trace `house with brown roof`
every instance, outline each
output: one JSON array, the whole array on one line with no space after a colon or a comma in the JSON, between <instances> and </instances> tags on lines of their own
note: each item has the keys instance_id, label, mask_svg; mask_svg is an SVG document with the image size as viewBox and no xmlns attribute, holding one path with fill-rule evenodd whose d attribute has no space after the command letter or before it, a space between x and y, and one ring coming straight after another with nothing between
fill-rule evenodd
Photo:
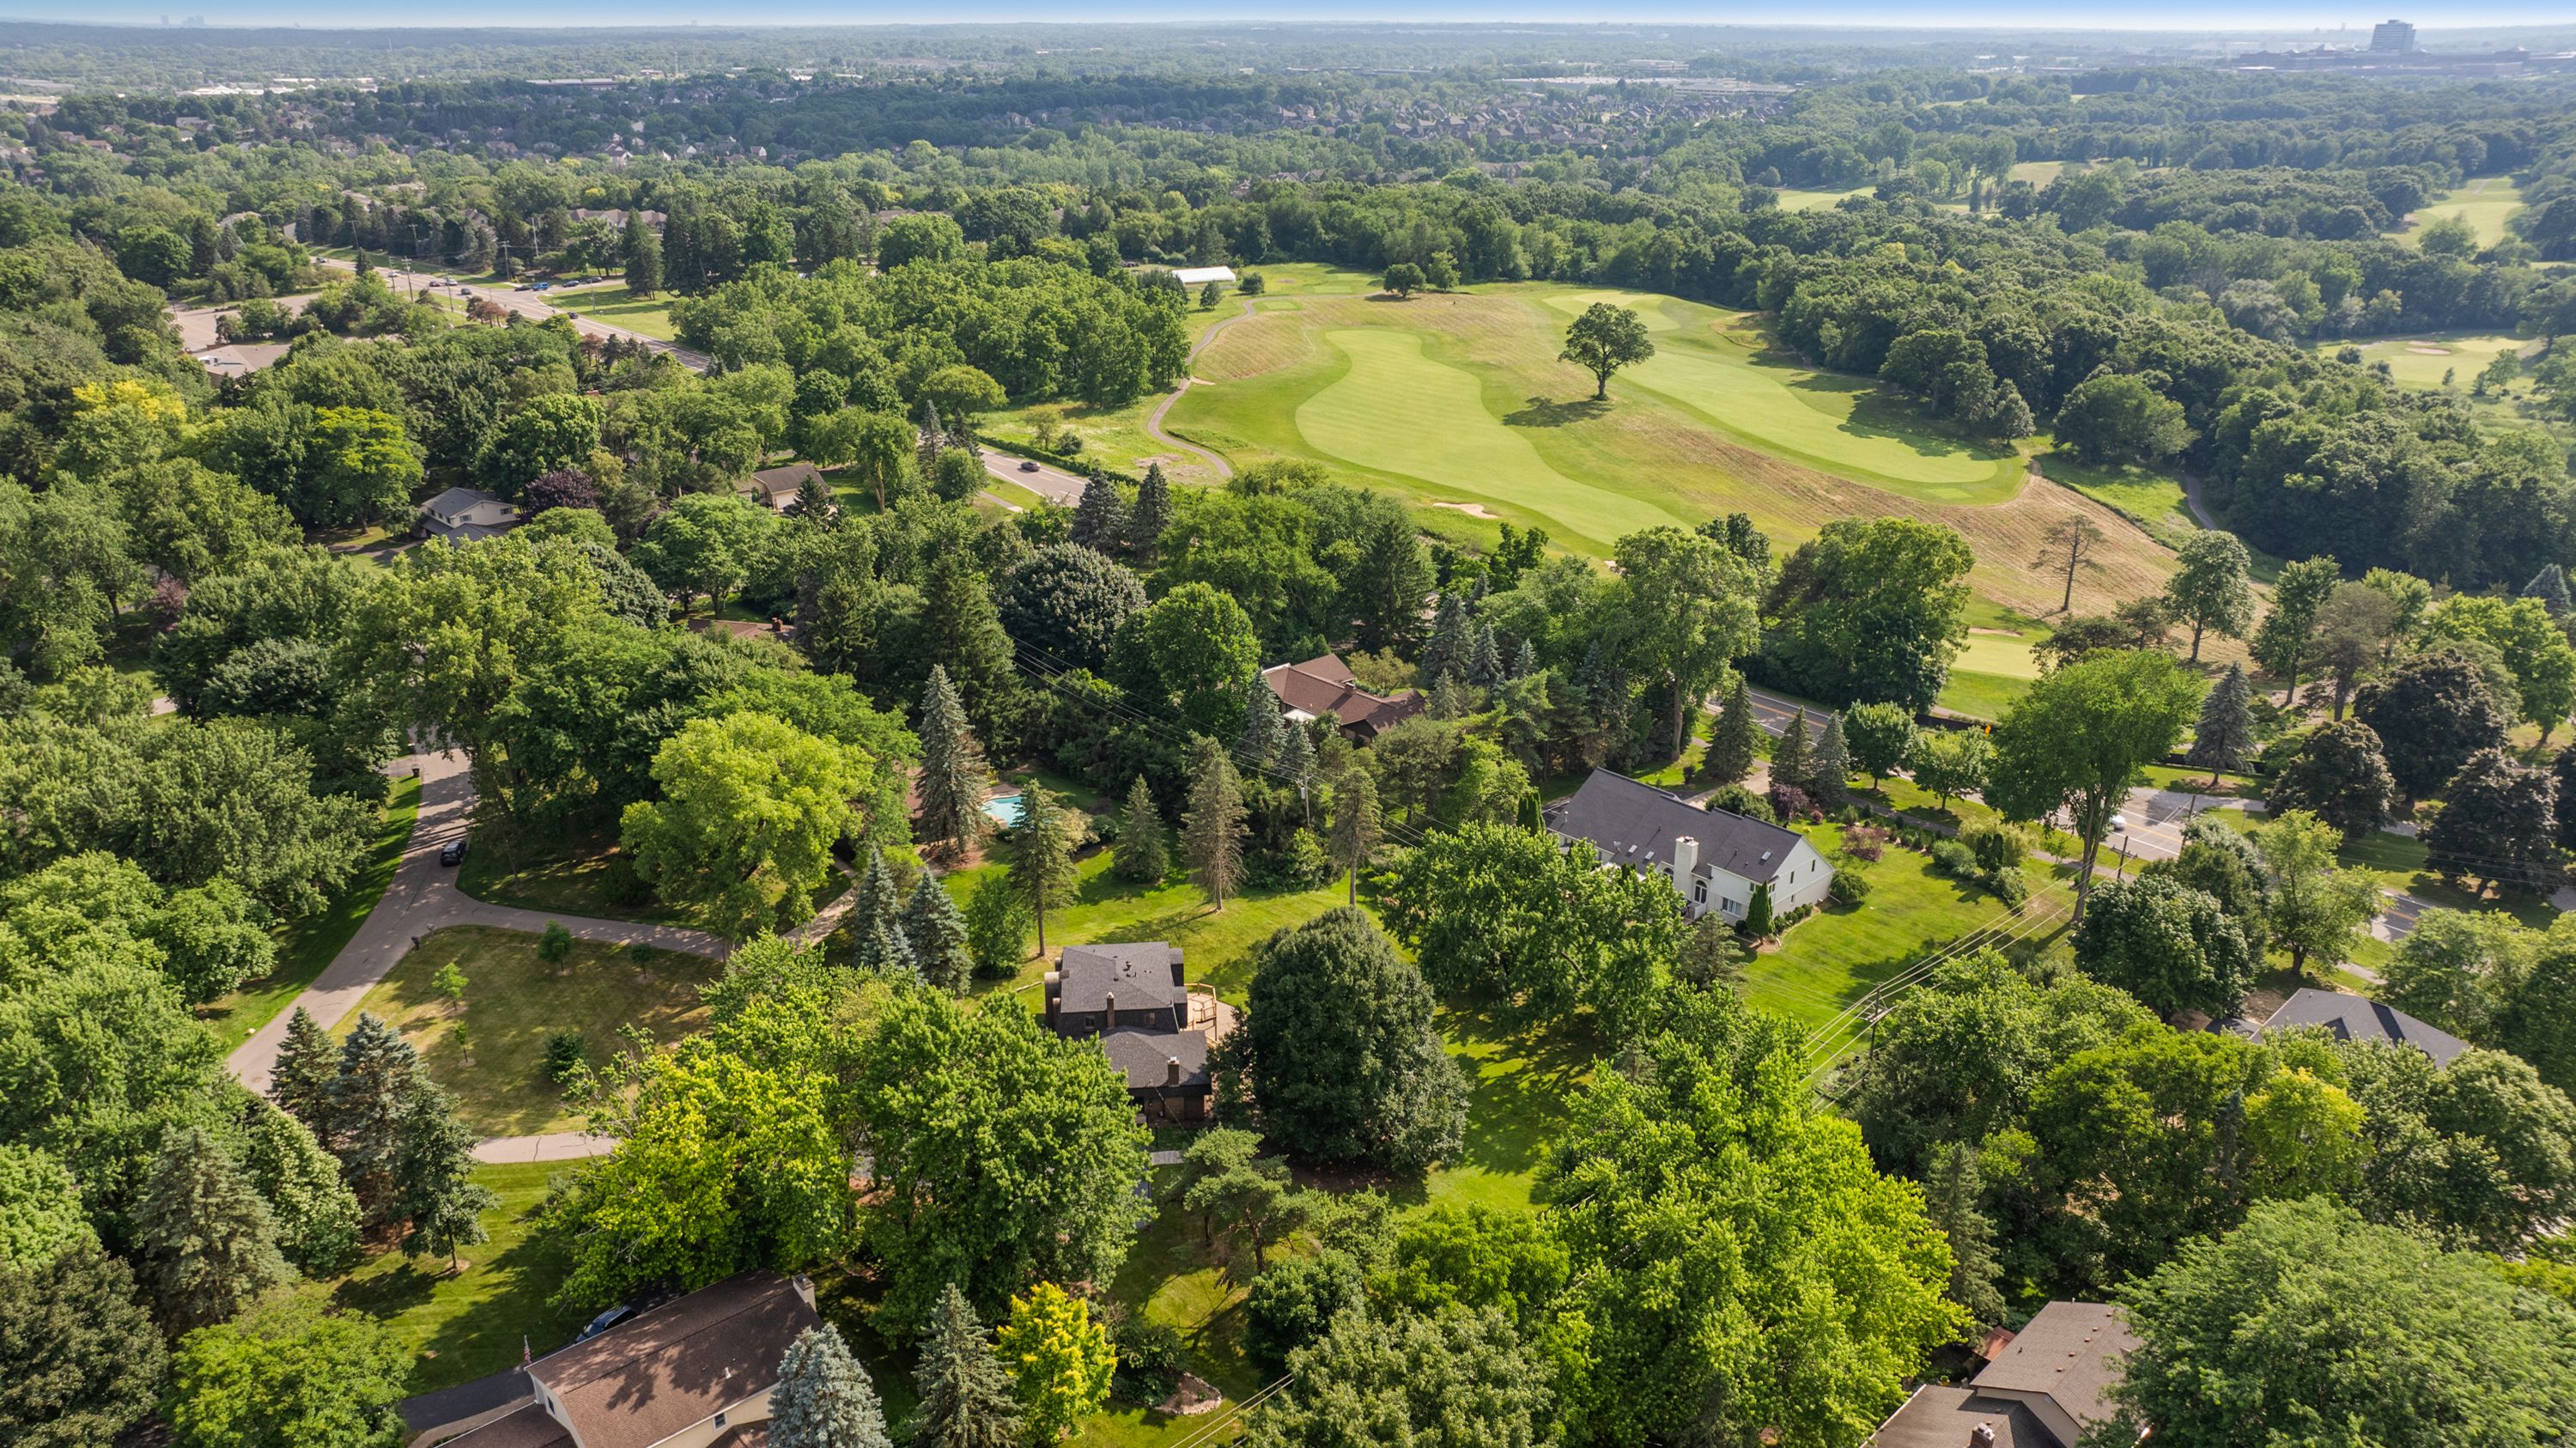
<instances>
[{"instance_id":1,"label":"house with brown roof","mask_svg":"<svg viewBox=\"0 0 2576 1448\"><path fill-rule=\"evenodd\" d=\"M444 1442L459 1448L762 1448L780 1363L797 1336L820 1325L810 1280L752 1271L680 1297L527 1364L468 1384L408 1400L400 1406L414 1448Z\"/></svg>"},{"instance_id":2,"label":"house with brown roof","mask_svg":"<svg viewBox=\"0 0 2576 1448\"><path fill-rule=\"evenodd\" d=\"M1265 669L1261 676L1290 720L1306 721L1331 715L1347 737L1364 744L1398 722L1425 712L1427 705L1418 690L1394 697L1375 694L1361 688L1344 662L1330 652L1314 659Z\"/></svg>"},{"instance_id":3,"label":"house with brown roof","mask_svg":"<svg viewBox=\"0 0 2576 1448\"><path fill-rule=\"evenodd\" d=\"M772 511L785 512L796 504L802 484L810 478L822 482L828 494L830 486L817 466L809 462L795 463L756 471L736 484L736 493Z\"/></svg>"},{"instance_id":4,"label":"house with brown roof","mask_svg":"<svg viewBox=\"0 0 2576 1448\"><path fill-rule=\"evenodd\" d=\"M2127 1358L2139 1345L2114 1306L2058 1300L2048 1304L2018 1333L1996 1335L2002 1345L1990 1348L1988 1364L1965 1386L1930 1385L1920 1388L1871 1437L1872 1448L2073 1448L2087 1428L2112 1416L2111 1390L2123 1379Z\"/></svg>"},{"instance_id":5,"label":"house with brown roof","mask_svg":"<svg viewBox=\"0 0 2576 1448\"><path fill-rule=\"evenodd\" d=\"M1199 1026L1184 975L1184 952L1161 941L1068 946L1044 980L1046 1022L1060 1037L1098 1037L1105 1055L1124 1074L1132 1103L1150 1121L1196 1122L1205 1120L1213 1082L1208 1063L1209 1031Z\"/></svg>"}]
</instances>

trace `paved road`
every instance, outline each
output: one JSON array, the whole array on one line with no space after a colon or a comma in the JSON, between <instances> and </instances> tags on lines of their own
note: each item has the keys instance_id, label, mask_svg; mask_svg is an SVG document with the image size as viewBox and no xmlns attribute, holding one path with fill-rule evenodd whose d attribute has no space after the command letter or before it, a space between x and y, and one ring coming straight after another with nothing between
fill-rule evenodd
<instances>
[{"instance_id":1,"label":"paved road","mask_svg":"<svg viewBox=\"0 0 2576 1448\"><path fill-rule=\"evenodd\" d=\"M1214 469L1220 479L1230 479L1234 474L1226 460L1214 452L1171 435L1164 430L1164 420L1170 409L1199 380L1186 374L1178 386L1157 404L1144 421L1144 431L1159 444L1193 454ZM1237 314L1214 323L1191 348L1187 362L1192 363L1219 334L1255 313L1254 300L1245 297Z\"/></svg>"},{"instance_id":2,"label":"paved road","mask_svg":"<svg viewBox=\"0 0 2576 1448\"><path fill-rule=\"evenodd\" d=\"M2189 474L2183 474L2184 496L2187 507L2192 516L2203 528L2215 530L2222 527L2205 505L2201 496L2201 485L2197 478Z\"/></svg>"},{"instance_id":3,"label":"paved road","mask_svg":"<svg viewBox=\"0 0 2576 1448\"><path fill-rule=\"evenodd\" d=\"M1077 505L1087 484L1087 479L1041 462L1035 471L1021 471L1021 465L1025 460L992 448L985 448L982 453L983 464L988 474L998 480L1014 483L1056 503L1066 506Z\"/></svg>"},{"instance_id":4,"label":"paved road","mask_svg":"<svg viewBox=\"0 0 2576 1448\"><path fill-rule=\"evenodd\" d=\"M443 289L460 299L486 298L506 311L541 321L560 315L572 315L575 329L582 334L639 343L656 352L667 354L694 370L709 371L713 360L703 353L667 340L577 314L583 290L540 292L516 290L513 285L451 285ZM449 279L437 273L411 271L379 264L377 272L396 291L435 290L432 283L446 283ZM322 266L354 271L353 263L334 258L323 258ZM559 307L553 303L556 296L573 300L572 306Z\"/></svg>"}]
</instances>

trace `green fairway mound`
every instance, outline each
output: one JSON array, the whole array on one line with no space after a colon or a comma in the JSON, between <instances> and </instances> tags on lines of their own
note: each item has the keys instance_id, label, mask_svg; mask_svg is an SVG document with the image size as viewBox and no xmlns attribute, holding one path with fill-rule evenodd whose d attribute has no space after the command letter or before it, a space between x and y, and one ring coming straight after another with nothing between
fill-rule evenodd
<instances>
[{"instance_id":1,"label":"green fairway mound","mask_svg":"<svg viewBox=\"0 0 2576 1448\"><path fill-rule=\"evenodd\" d=\"M1671 299L1650 294L1630 292L1585 290L1559 293L1545 298L1547 305L1563 313L1569 322L1597 302L1635 310L1650 335L1678 331L1680 325L1665 309L1664 304Z\"/></svg>"},{"instance_id":2,"label":"green fairway mound","mask_svg":"<svg viewBox=\"0 0 2576 1448\"><path fill-rule=\"evenodd\" d=\"M1485 408L1479 382L1470 372L1426 356L1421 334L1389 329L1346 328L1325 333L1325 342L1348 358L1348 370L1296 409L1295 427L1313 447L1334 459L1414 477L1443 490L1509 503L1550 515L1583 518L1587 535L1608 537L1685 520L1679 516L1631 497L1582 483L1550 467L1524 432L1506 426Z\"/></svg>"},{"instance_id":3,"label":"green fairway mound","mask_svg":"<svg viewBox=\"0 0 2576 1448\"><path fill-rule=\"evenodd\" d=\"M2454 385L2465 390L2501 352L2524 348L2524 340L2498 334L2453 332L2380 339L2361 345L2364 365L2387 362L2392 377L2400 386L2421 389L2440 388L2445 373L2451 373ZM2333 342L2320 344L2318 350L2331 357L2349 343Z\"/></svg>"}]
</instances>

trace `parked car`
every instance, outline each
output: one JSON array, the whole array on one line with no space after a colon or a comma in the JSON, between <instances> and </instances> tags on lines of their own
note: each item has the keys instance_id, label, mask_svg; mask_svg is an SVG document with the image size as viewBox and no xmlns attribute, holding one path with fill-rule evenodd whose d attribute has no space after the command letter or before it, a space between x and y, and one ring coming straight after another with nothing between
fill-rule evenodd
<instances>
[{"instance_id":1,"label":"parked car","mask_svg":"<svg viewBox=\"0 0 2576 1448\"><path fill-rule=\"evenodd\" d=\"M1040 464L1034 460L1023 460L1019 465L1019 470L1023 472L1036 472L1040 470Z\"/></svg>"},{"instance_id":2,"label":"parked car","mask_svg":"<svg viewBox=\"0 0 2576 1448\"><path fill-rule=\"evenodd\" d=\"M439 857L442 866L459 866L467 854L468 842L466 837L460 836L444 844Z\"/></svg>"}]
</instances>

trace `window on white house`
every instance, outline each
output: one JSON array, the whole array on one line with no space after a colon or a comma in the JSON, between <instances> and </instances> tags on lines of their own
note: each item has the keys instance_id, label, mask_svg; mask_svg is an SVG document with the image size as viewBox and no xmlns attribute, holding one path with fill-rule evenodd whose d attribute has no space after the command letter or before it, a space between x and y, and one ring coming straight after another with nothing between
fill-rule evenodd
<instances>
[{"instance_id":1,"label":"window on white house","mask_svg":"<svg viewBox=\"0 0 2576 1448\"><path fill-rule=\"evenodd\" d=\"M1694 903L1704 906L1707 902L1709 894L1707 881L1703 880L1694 881L1693 897Z\"/></svg>"},{"instance_id":2,"label":"window on white house","mask_svg":"<svg viewBox=\"0 0 2576 1448\"><path fill-rule=\"evenodd\" d=\"M1730 916L1741 916L1744 912L1744 907L1742 903L1731 899L1721 899L1721 912Z\"/></svg>"}]
</instances>

